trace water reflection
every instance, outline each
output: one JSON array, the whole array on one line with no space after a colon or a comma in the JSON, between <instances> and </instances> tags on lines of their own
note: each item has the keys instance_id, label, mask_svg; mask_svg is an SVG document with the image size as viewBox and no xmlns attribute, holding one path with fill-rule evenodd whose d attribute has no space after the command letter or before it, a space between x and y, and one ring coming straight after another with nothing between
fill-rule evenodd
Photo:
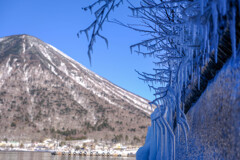
<instances>
[{"instance_id":1,"label":"water reflection","mask_svg":"<svg viewBox=\"0 0 240 160\"><path fill-rule=\"evenodd\" d=\"M116 157L118 158L114 157L104 157L98 156L100 157L94 157L96 156L92 157L86 156L87 157L81 156L51 156L51 160L122 160L120 159L132 160L136 158L120 158Z\"/></svg>"},{"instance_id":2,"label":"water reflection","mask_svg":"<svg viewBox=\"0 0 240 160\"><path fill-rule=\"evenodd\" d=\"M93 156L95 157L82 156L74 155L76 156L60 155L51 155L50 153L40 152L10 152L0 151L0 160L124 160L133 160L136 158L130 158L112 157L104 157L98 156L100 157Z\"/></svg>"}]
</instances>

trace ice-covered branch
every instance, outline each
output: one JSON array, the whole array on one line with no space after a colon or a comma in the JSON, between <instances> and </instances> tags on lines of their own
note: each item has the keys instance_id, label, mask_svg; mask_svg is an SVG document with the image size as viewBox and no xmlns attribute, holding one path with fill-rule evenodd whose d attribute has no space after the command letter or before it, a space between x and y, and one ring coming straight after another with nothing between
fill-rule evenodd
<instances>
[{"instance_id":1,"label":"ice-covered branch","mask_svg":"<svg viewBox=\"0 0 240 160\"><path fill-rule=\"evenodd\" d=\"M133 50L139 54L153 56L156 61L154 62L156 66L152 73L138 72L140 79L148 83L149 88L154 91L155 99L149 104L153 104L157 107L156 112L156 116L152 122L157 123L160 133L154 133L158 140L159 136L162 143L158 151L160 159L175 159L175 140L177 140L179 135L179 130L182 129L187 142L187 132L189 128L184 111L185 95L185 91L190 82L198 82L197 88L200 90L201 70L209 61L211 54L214 54L215 63L219 63L218 56L218 52L219 40L221 36L226 30L230 31L231 42L233 56L235 58L240 45L236 43L240 42L236 38L236 18L239 11L240 4L240 0L140 0L139 6L135 6L128 0L127 0L133 17L139 20L139 24L125 24L116 20L113 21L120 25L145 34L144 40L137 42L130 47L131 51ZM98 5L100 6L95 13L96 18L90 26L80 32L85 32L87 37L89 32L92 31L88 49L88 54L91 59L90 52L97 36L103 39L107 42L107 39L100 34L100 29L111 11L119 5L122 0L99 0L95 3L84 9L90 10ZM174 130L178 131L175 136Z\"/></svg>"},{"instance_id":2,"label":"ice-covered branch","mask_svg":"<svg viewBox=\"0 0 240 160\"><path fill-rule=\"evenodd\" d=\"M123 2L123 0L96 0L95 2L87 7L85 7L82 9L86 11L89 10L90 10L92 14L93 10L94 10L95 19L88 27L84 29L79 31L77 34L78 38L80 35L80 34L84 32L89 42L88 47L88 56L91 64L91 54L93 51L93 46L96 41L97 36L98 37L104 40L107 46L108 46L108 42L107 38L100 34L101 29L102 30L104 22L106 22L107 21L111 11L112 13L116 7L117 9ZM90 39L89 38L89 34L91 34Z\"/></svg>"}]
</instances>

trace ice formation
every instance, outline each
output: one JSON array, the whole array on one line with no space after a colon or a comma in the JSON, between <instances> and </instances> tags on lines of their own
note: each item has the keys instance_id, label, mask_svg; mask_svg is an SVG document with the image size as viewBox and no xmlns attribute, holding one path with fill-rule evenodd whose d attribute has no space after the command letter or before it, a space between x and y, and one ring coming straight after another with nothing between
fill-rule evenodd
<instances>
[{"instance_id":1,"label":"ice formation","mask_svg":"<svg viewBox=\"0 0 240 160\"><path fill-rule=\"evenodd\" d=\"M190 82L194 81L198 81L198 89L200 89L201 68L204 67L209 60L210 54L214 53L215 63L218 63L218 50L219 40L223 33L228 29L230 30L233 57L236 58L236 27L237 1L233 0L205 0L183 1L173 1L169 0L160 2L152 1L143 1L140 7L133 7L130 9L140 12L139 18L144 18L148 25L145 31L149 32L151 38L132 46L133 47L143 46L141 48L146 47L146 51L140 53L147 55L153 55L158 58L157 63L158 67L155 74L139 73L143 80L154 84L148 86L152 89L154 89L156 98L149 104L153 104L158 107L152 115L160 114L155 123L152 118L152 126L149 132L154 132L151 137L151 141L145 141L155 147L150 149L148 154L143 148L138 150L137 159L141 159L142 152L148 155L148 159L175 159L175 143L177 143L179 136L179 130L182 129L187 143L187 131L189 129L184 111L184 103L185 89ZM156 146L160 136L166 139L160 139L160 147ZM153 151L156 156L151 156ZM158 125L155 124L159 121Z\"/></svg>"},{"instance_id":2,"label":"ice formation","mask_svg":"<svg viewBox=\"0 0 240 160\"><path fill-rule=\"evenodd\" d=\"M135 6L128 1L134 17L140 20L139 29L134 26L121 23L117 21L119 24L144 33L146 34L146 39L131 46L131 50L136 49L135 52L145 55L154 56L156 59L154 73L139 73L141 79L149 83L149 88L154 91L155 99L149 104L157 107L151 116L152 125L148 130L148 132L145 145L137 152L137 159L175 159L175 145L179 138L180 128L183 132L187 143L187 132L189 128L184 111L185 95L185 91L188 85L192 82L197 82L200 90L201 70L209 61L211 55L214 53L215 63L218 63L218 52L219 40L224 33L229 29L231 38L233 58L235 58L240 45L236 42L236 19L240 5L240 0L194 0L190 1L182 0L141 0L139 8ZM88 33L90 29L95 30L95 25L101 28L103 23L98 16L104 17L105 13L101 13L98 11L105 11L106 8L120 2L120 0L113 0L103 1L100 0L86 8L91 9L98 3L103 5L95 12L96 20L84 31ZM92 38L94 40L98 33L92 32ZM89 46L89 50L92 51L92 39Z\"/></svg>"}]
</instances>

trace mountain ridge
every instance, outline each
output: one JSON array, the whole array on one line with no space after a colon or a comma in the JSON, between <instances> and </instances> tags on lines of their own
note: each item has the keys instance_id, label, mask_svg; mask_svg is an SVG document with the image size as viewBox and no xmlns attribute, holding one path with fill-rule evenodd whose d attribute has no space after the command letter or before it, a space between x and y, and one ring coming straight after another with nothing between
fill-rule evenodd
<instances>
[{"instance_id":1,"label":"mountain ridge","mask_svg":"<svg viewBox=\"0 0 240 160\"><path fill-rule=\"evenodd\" d=\"M137 133L130 136L133 140L135 135L141 138L145 135L146 126L149 124L149 116L151 110L147 100L139 96L129 92L122 88L99 76L54 47L45 43L37 38L25 34L21 35L17 35L0 38L0 86L1 92L0 107L1 109L0 118L11 120L10 130L21 130L14 125L26 122L21 116L25 115L25 119L34 124L35 129L27 128L35 134L35 130L39 133L39 138L42 132L49 136L59 136L64 138L67 131L74 130L68 137L86 136L86 132L90 132L89 137L93 138L98 131L110 134L108 138L112 139L116 138L116 131L112 128L117 128L122 137L138 130L134 126L133 119L137 118L145 121L143 124L139 123L141 136ZM78 119L80 126L74 128L62 121L61 118L68 119L67 116ZM127 119L120 118L126 127L116 125L117 123L121 124L115 112L121 113ZM9 126L4 123L5 131L1 130L0 134L5 132ZM20 110L24 110L23 105L27 106L27 114ZM131 128L128 128L128 123L132 123ZM9 118L6 113L10 112L11 117ZM47 123L45 128L42 121ZM21 117L17 116L17 109ZM20 127L27 127L21 124ZM12 122L14 127L11 127Z\"/></svg>"},{"instance_id":2,"label":"mountain ridge","mask_svg":"<svg viewBox=\"0 0 240 160\"><path fill-rule=\"evenodd\" d=\"M150 102L150 100L146 98L142 97L139 95L120 86L113 82L112 82L105 77L103 76L97 75L100 77L116 86L126 91L127 92L129 92L149 102ZM87 70L88 70L93 73L96 74L96 73L87 68L80 63L75 60L69 56L64 53L63 52L52 45L47 43L49 45L53 48L59 52L60 52L63 54L61 55L71 60L76 61L79 65ZM32 37L41 41L42 41L42 40L38 38L28 34L14 34L16 35L11 35L3 37L0 37L0 42L4 40L5 38L9 38L13 36L25 36Z\"/></svg>"}]
</instances>

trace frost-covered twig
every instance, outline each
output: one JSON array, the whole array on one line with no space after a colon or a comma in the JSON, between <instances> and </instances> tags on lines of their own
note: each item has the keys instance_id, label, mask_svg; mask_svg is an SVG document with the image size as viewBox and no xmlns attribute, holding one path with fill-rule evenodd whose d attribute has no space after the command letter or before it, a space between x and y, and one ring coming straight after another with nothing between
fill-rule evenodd
<instances>
[{"instance_id":1,"label":"frost-covered twig","mask_svg":"<svg viewBox=\"0 0 240 160\"><path fill-rule=\"evenodd\" d=\"M93 46L96 41L97 36L98 37L104 40L107 46L108 46L108 42L107 38L100 34L101 29L102 30L104 22L106 22L107 21L111 11L112 12L113 12L115 8L119 7L123 2L123 0L96 0L95 2L87 7L85 7L82 9L86 11L89 10L91 11L91 14L95 8L94 15L95 15L95 19L88 27L84 29L79 31L77 34L78 38L80 35L80 34L84 32L89 42L88 47L88 55L90 63L91 63L91 54L93 51ZM89 32L91 36L89 40Z\"/></svg>"}]
</instances>

